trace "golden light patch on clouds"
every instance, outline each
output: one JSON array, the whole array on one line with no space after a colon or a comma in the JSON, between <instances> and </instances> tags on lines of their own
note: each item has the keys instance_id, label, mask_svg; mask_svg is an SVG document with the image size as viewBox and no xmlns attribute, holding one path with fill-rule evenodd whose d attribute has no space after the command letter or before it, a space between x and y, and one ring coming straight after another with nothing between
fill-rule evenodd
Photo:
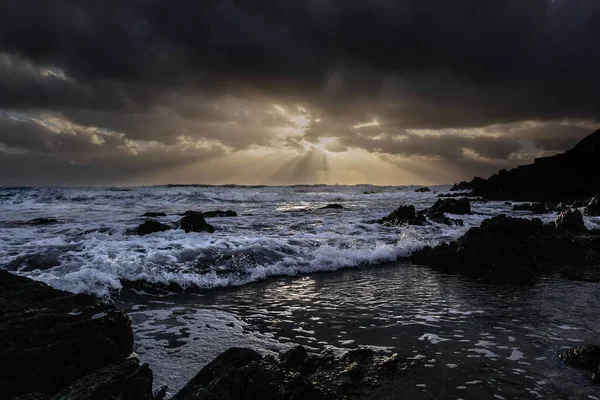
<instances>
[{"instance_id":1,"label":"golden light patch on clouds","mask_svg":"<svg viewBox=\"0 0 600 400\"><path fill-rule=\"evenodd\" d=\"M376 120L378 119L373 119L372 121L368 122L359 123L353 126L351 126L355 129L359 129L367 127L373 127L378 126L381 124Z\"/></svg>"}]
</instances>

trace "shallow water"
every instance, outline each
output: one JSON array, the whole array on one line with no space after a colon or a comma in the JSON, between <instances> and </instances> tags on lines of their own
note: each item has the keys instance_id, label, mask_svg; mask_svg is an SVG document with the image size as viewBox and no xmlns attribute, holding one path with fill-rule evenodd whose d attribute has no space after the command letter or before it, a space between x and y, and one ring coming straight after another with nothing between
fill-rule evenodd
<instances>
[{"instance_id":1,"label":"shallow water","mask_svg":"<svg viewBox=\"0 0 600 400\"><path fill-rule=\"evenodd\" d=\"M128 310L133 320L136 338L136 351L155 371L157 385L168 384L174 389L179 388L219 353L232 346L249 346L263 352L281 352L295 344L302 344L313 350L331 348L340 350L364 345L385 353L397 352L404 359L414 360L415 364L405 379L414 387L410 398L430 398L442 383L449 398L574 398L589 399L600 398L600 386L592 385L584 374L563 364L556 356L559 351L586 342L597 343L600 338L600 284L544 278L529 286L491 285L457 276L440 274L423 267L394 264L382 267L356 269L291 278L278 278L238 288L207 291L158 297L124 292L118 303Z\"/></svg>"}]
</instances>

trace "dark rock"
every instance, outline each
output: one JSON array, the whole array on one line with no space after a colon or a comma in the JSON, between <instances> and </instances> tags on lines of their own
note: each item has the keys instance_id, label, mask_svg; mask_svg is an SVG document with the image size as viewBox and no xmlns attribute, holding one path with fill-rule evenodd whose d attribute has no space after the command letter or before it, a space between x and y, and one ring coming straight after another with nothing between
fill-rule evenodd
<instances>
[{"instance_id":1,"label":"dark rock","mask_svg":"<svg viewBox=\"0 0 600 400\"><path fill-rule=\"evenodd\" d=\"M185 216L202 215L203 213L199 211L189 210L187 211L186 211L182 214L179 215Z\"/></svg>"},{"instance_id":2,"label":"dark rock","mask_svg":"<svg viewBox=\"0 0 600 400\"><path fill-rule=\"evenodd\" d=\"M58 259L62 253L60 250L54 250L49 250L43 253L29 254L20 256L6 265L5 269L9 271L23 271L46 270L61 264L61 263Z\"/></svg>"},{"instance_id":3,"label":"dark rock","mask_svg":"<svg viewBox=\"0 0 600 400\"><path fill-rule=\"evenodd\" d=\"M438 199L434 205L429 208L428 212L431 213L437 212L455 214L471 214L471 207L470 203L468 199L464 198L458 200L447 198L449 199Z\"/></svg>"},{"instance_id":4,"label":"dark rock","mask_svg":"<svg viewBox=\"0 0 600 400\"><path fill-rule=\"evenodd\" d=\"M322 209L343 209L344 207L342 205L338 204L327 204L326 206L319 208Z\"/></svg>"},{"instance_id":5,"label":"dark rock","mask_svg":"<svg viewBox=\"0 0 600 400\"><path fill-rule=\"evenodd\" d=\"M147 220L141 224L136 228L135 232L140 236L147 235L153 233L166 231L171 229L171 227L167 225L161 223L155 220Z\"/></svg>"},{"instance_id":6,"label":"dark rock","mask_svg":"<svg viewBox=\"0 0 600 400\"><path fill-rule=\"evenodd\" d=\"M437 211L435 212L430 212L426 214L428 219L434 222L447 225L451 225L464 226L464 221L461 219L454 219L447 217L444 213Z\"/></svg>"},{"instance_id":7,"label":"dark rock","mask_svg":"<svg viewBox=\"0 0 600 400\"><path fill-rule=\"evenodd\" d=\"M142 217L148 217L152 218L159 217L163 217L167 216L167 214L163 212L147 212L143 214Z\"/></svg>"},{"instance_id":8,"label":"dark rock","mask_svg":"<svg viewBox=\"0 0 600 400\"><path fill-rule=\"evenodd\" d=\"M600 382L600 346L594 345L582 345L579 347L574 349L570 349L559 354L559 358L569 365L573 367L585 370L591 373L590 378L595 382Z\"/></svg>"},{"instance_id":9,"label":"dark rock","mask_svg":"<svg viewBox=\"0 0 600 400\"><path fill-rule=\"evenodd\" d=\"M427 187L420 187L422 188L415 189L415 192L423 193L426 192L430 192L430 189Z\"/></svg>"},{"instance_id":10,"label":"dark rock","mask_svg":"<svg viewBox=\"0 0 600 400\"><path fill-rule=\"evenodd\" d=\"M231 348L219 356L205 367L182 389L171 400L197 400L206 399L233 400L270 399L274 400L301 399L312 400L329 399L333 397L316 388L310 381L296 372L290 372L280 367L275 360L269 357L264 358L254 350L238 348Z\"/></svg>"},{"instance_id":11,"label":"dark rock","mask_svg":"<svg viewBox=\"0 0 600 400\"><path fill-rule=\"evenodd\" d=\"M52 395L62 390L73 382L101 367L126 358L133 351L133 337L130 320L125 314L111 305L101 303L92 296L59 291L39 282L0 271L0 363L4 370L0 377L0 393L7 398L34 392Z\"/></svg>"},{"instance_id":12,"label":"dark rock","mask_svg":"<svg viewBox=\"0 0 600 400\"><path fill-rule=\"evenodd\" d=\"M181 230L182 228L186 233L193 232L203 232L214 233L214 227L206 222L202 214L203 213L193 213L187 214L187 211L185 216L179 221Z\"/></svg>"},{"instance_id":13,"label":"dark rock","mask_svg":"<svg viewBox=\"0 0 600 400\"><path fill-rule=\"evenodd\" d=\"M544 203L523 203L525 204L520 204L516 205L513 207L513 211L529 211L535 214L544 214L550 212Z\"/></svg>"},{"instance_id":14,"label":"dark rock","mask_svg":"<svg viewBox=\"0 0 600 400\"><path fill-rule=\"evenodd\" d=\"M404 224L415 225L423 225L428 224L425 217L422 213L417 214L414 206L410 205L411 206L401 206L387 216L378 221L380 223L386 225L396 226Z\"/></svg>"},{"instance_id":15,"label":"dark rock","mask_svg":"<svg viewBox=\"0 0 600 400\"><path fill-rule=\"evenodd\" d=\"M557 230L567 232L586 232L587 230L584 224L583 217L580 211L576 209L567 209L559 214L555 225Z\"/></svg>"},{"instance_id":16,"label":"dark rock","mask_svg":"<svg viewBox=\"0 0 600 400\"><path fill-rule=\"evenodd\" d=\"M216 210L214 211L210 211L202 213L203 218L223 217L236 217L237 215L236 211L228 210L224 211L220 210Z\"/></svg>"},{"instance_id":17,"label":"dark rock","mask_svg":"<svg viewBox=\"0 0 600 400\"><path fill-rule=\"evenodd\" d=\"M591 216L600 216L600 196L596 196L591 199L587 205L585 210L585 214Z\"/></svg>"},{"instance_id":18,"label":"dark rock","mask_svg":"<svg viewBox=\"0 0 600 400\"><path fill-rule=\"evenodd\" d=\"M25 222L25 224L30 225L40 225L40 226L60 223L61 222L54 218L38 218L30 220L29 220Z\"/></svg>"},{"instance_id":19,"label":"dark rock","mask_svg":"<svg viewBox=\"0 0 600 400\"><path fill-rule=\"evenodd\" d=\"M470 194L470 192L458 192L456 193L448 193L438 194L437 197L440 198L453 198L469 196Z\"/></svg>"},{"instance_id":20,"label":"dark rock","mask_svg":"<svg viewBox=\"0 0 600 400\"><path fill-rule=\"evenodd\" d=\"M540 219L531 220L507 217L502 215L483 221L480 227L472 228L456 241L433 248L427 247L414 253L410 258L416 264L427 265L446 272L459 272L476 276L483 276L492 280L502 280L506 279L517 280L528 279L536 275L547 273L560 273L570 278L600 280L600 271L597 267L600 262L600 237L590 234L575 236L556 229L552 225L544 226Z\"/></svg>"},{"instance_id":21,"label":"dark rock","mask_svg":"<svg viewBox=\"0 0 600 400\"><path fill-rule=\"evenodd\" d=\"M166 400L168 392L169 387L165 385L164 385L155 391L154 396L154 400Z\"/></svg>"},{"instance_id":22,"label":"dark rock","mask_svg":"<svg viewBox=\"0 0 600 400\"><path fill-rule=\"evenodd\" d=\"M152 373L147 364L139 365L139 361L134 358L129 358L106 366L97 370L74 382L68 387L53 397L52 400L103 400L107 399L116 400L153 400L152 387L153 378Z\"/></svg>"},{"instance_id":23,"label":"dark rock","mask_svg":"<svg viewBox=\"0 0 600 400\"><path fill-rule=\"evenodd\" d=\"M41 393L26 393L28 394L21 395L13 398L12 400L47 400L48 398L45 394Z\"/></svg>"},{"instance_id":24,"label":"dark rock","mask_svg":"<svg viewBox=\"0 0 600 400\"><path fill-rule=\"evenodd\" d=\"M303 346L296 346L285 353L280 357L280 361L283 366L288 369L292 369L298 371L300 371L302 368L306 359L308 358L308 354Z\"/></svg>"},{"instance_id":25,"label":"dark rock","mask_svg":"<svg viewBox=\"0 0 600 400\"><path fill-rule=\"evenodd\" d=\"M451 190L472 190L471 195L480 196L492 200L547 201L559 201L588 198L600 193L600 180L595 172L600 162L600 129L582 140L572 149L558 155L536 159L533 164L518 167L509 171L503 170L487 179L475 178L470 182L462 182L454 186Z\"/></svg>"}]
</instances>

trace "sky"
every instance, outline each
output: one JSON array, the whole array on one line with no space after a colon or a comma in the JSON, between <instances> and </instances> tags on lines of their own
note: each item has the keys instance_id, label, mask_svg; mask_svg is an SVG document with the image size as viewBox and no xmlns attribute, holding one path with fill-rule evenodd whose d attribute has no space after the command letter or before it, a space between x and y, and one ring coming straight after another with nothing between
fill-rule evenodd
<instances>
[{"instance_id":1,"label":"sky","mask_svg":"<svg viewBox=\"0 0 600 400\"><path fill-rule=\"evenodd\" d=\"M0 2L0 185L148 185L172 183L235 184L325 184L433 185L489 176L498 170L532 162L533 158L563 152L600 126L600 0L244 0L52 0L5 0Z\"/></svg>"}]
</instances>

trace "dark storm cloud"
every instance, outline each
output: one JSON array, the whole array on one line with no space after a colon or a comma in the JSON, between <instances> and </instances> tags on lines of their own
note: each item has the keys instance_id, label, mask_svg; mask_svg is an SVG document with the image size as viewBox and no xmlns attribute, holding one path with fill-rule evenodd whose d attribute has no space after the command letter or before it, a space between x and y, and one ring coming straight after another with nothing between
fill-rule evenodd
<instances>
[{"instance_id":1,"label":"dark storm cloud","mask_svg":"<svg viewBox=\"0 0 600 400\"><path fill-rule=\"evenodd\" d=\"M40 126L18 124L9 136L4 120L0 146L33 152L63 154L79 152L87 154L115 151L110 141L142 141L177 147L185 140L210 141L236 152L258 146L278 146L277 129L298 129L291 116L271 110L274 103L293 111L298 104L312 123L303 135L286 133L285 146L302 149L305 142L316 144L323 137L339 138L325 146L336 153L356 146L378 154L461 159L467 150L489 159L507 159L524 147L539 150L565 150L588 132L579 121L600 121L600 45L600 3L596 0L455 0L356 0L252 1L230 0L107 0L103 2L87 0L9 0L0 2L0 108L30 115L49 113L61 119L60 130L71 124L79 130L102 129L116 134L95 145L94 133L52 136L38 133ZM422 129L440 130L438 135L419 135L412 131ZM380 125L358 129L352 127L376 120ZM523 127L524 121L542 121L540 125ZM63 138L59 147L53 139ZM480 129L464 133L460 129ZM319 118L324 126L314 125Z\"/></svg>"}]
</instances>

